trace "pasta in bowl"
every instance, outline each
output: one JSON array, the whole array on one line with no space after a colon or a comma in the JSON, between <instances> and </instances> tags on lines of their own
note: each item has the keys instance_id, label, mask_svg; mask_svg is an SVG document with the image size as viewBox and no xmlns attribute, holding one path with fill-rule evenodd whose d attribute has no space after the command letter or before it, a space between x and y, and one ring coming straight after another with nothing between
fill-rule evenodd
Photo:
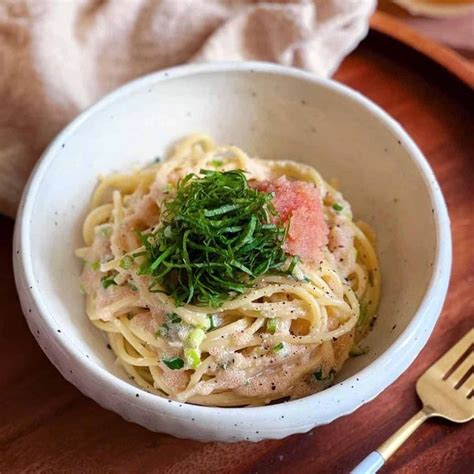
<instances>
[{"instance_id":1,"label":"pasta in bowl","mask_svg":"<svg viewBox=\"0 0 474 474\"><path fill-rule=\"evenodd\" d=\"M348 357L362 353L361 341L369 330L378 307L380 292L380 274L373 233L365 223L354 222L350 203L312 167L292 161L263 160L250 157L237 146L217 146L207 135L192 135L178 143L170 156L129 174L114 174L101 179L93 195L92 208L83 225L84 246L75 253L85 262L80 285L85 294L87 315L95 326L105 332L118 361L133 381L147 391L182 402L212 406L255 406L301 397L328 388Z\"/></svg>"},{"instance_id":2,"label":"pasta in bowl","mask_svg":"<svg viewBox=\"0 0 474 474\"><path fill-rule=\"evenodd\" d=\"M302 433L350 413L380 393L403 373L425 344L440 313L449 280L450 260L449 218L438 184L424 157L404 130L376 105L345 86L294 69L263 63L193 64L155 73L118 89L75 119L46 149L25 190L16 221L13 257L18 293L27 322L40 347L65 378L101 406L151 430L201 441L258 441ZM232 147L217 147L206 137L192 137L169 155L166 147L195 131L204 129L221 144L236 143L252 157ZM379 270L383 277L383 289L378 308ZM330 187L318 174L341 182ZM190 249L208 238L206 249ZM351 218L353 214L370 224L370 228ZM168 159L151 163L157 152ZM252 213L234 206L247 203ZM233 202L233 188L243 201ZM179 264L187 249L190 260ZM367 332L376 311L377 323ZM227 218L237 219L230 225L221 224ZM373 231L378 238L375 258ZM170 254L156 262L166 248ZM78 291L80 280L87 296ZM128 176L116 173L132 169ZM210 191L219 189L218 199Z\"/></svg>"}]
</instances>

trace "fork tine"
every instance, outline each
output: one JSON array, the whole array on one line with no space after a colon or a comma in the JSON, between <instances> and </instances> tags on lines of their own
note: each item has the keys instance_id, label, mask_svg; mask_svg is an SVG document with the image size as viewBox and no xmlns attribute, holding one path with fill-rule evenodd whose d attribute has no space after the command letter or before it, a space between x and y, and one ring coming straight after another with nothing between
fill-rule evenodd
<instances>
[{"instance_id":1,"label":"fork tine","mask_svg":"<svg viewBox=\"0 0 474 474\"><path fill-rule=\"evenodd\" d=\"M472 353L457 367L455 371L450 374L446 379L446 380L450 385L454 386L458 384L466 374L471 371L471 370L474 365L474 353L470 352ZM463 385L469 381L466 380Z\"/></svg>"},{"instance_id":2,"label":"fork tine","mask_svg":"<svg viewBox=\"0 0 474 474\"><path fill-rule=\"evenodd\" d=\"M466 380L463 384L458 390L463 397L468 398L470 393L474 392L474 377L471 375L468 380Z\"/></svg>"},{"instance_id":3,"label":"fork tine","mask_svg":"<svg viewBox=\"0 0 474 474\"><path fill-rule=\"evenodd\" d=\"M474 329L472 329L457 343L429 369L428 368L427 372L434 372L442 378L451 370L461 357L470 347L474 342Z\"/></svg>"},{"instance_id":4,"label":"fork tine","mask_svg":"<svg viewBox=\"0 0 474 474\"><path fill-rule=\"evenodd\" d=\"M454 388L458 390L463 396L468 397L470 393L474 393L474 365L472 365L467 372L460 380L455 386Z\"/></svg>"}]
</instances>

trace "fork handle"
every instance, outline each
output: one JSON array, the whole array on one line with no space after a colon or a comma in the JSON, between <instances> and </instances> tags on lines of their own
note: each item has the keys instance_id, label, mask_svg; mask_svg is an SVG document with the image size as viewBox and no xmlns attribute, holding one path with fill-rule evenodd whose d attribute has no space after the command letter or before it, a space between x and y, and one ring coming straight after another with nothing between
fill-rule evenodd
<instances>
[{"instance_id":1,"label":"fork handle","mask_svg":"<svg viewBox=\"0 0 474 474\"><path fill-rule=\"evenodd\" d=\"M396 432L374 451L367 456L362 462L351 471L351 474L369 474L377 472L388 459L426 419L433 415L432 409L425 407L417 413L411 418L398 430Z\"/></svg>"}]
</instances>

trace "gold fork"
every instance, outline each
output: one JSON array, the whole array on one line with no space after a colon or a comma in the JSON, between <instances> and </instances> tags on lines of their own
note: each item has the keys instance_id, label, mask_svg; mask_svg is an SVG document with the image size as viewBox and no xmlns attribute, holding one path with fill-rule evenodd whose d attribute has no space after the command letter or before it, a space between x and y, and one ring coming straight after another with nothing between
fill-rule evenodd
<instances>
[{"instance_id":1,"label":"gold fork","mask_svg":"<svg viewBox=\"0 0 474 474\"><path fill-rule=\"evenodd\" d=\"M364 474L375 473L426 419L437 416L459 423L467 422L474 418L474 329L471 329L466 335L419 378L416 385L416 390L423 403L423 408L409 420L397 431L358 465L350 474Z\"/></svg>"}]
</instances>

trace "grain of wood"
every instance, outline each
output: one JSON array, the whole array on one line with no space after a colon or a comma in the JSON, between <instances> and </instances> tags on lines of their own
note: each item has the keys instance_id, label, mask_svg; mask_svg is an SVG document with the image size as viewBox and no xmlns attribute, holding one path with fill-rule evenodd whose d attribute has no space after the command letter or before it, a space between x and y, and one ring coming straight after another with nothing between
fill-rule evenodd
<instances>
[{"instance_id":1,"label":"grain of wood","mask_svg":"<svg viewBox=\"0 0 474 474\"><path fill-rule=\"evenodd\" d=\"M444 67L461 80L471 87L474 87L474 63L462 57L451 49L443 46L437 42L429 38L424 36L397 19L386 13L378 11L373 16L371 20L371 28L376 31L386 34L400 41L423 54L428 56Z\"/></svg>"},{"instance_id":2,"label":"grain of wood","mask_svg":"<svg viewBox=\"0 0 474 474\"><path fill-rule=\"evenodd\" d=\"M403 125L425 153L437 176L447 200L452 223L454 250L452 281L443 313L427 346L406 373L378 397L352 414L304 435L295 435L284 440L230 445L220 443L204 444L149 432L99 407L62 378L42 353L26 326L15 291L10 257L13 222L0 217L0 256L4 269L0 274L0 301L2 305L0 320L0 472L122 472L205 473L214 472L237 473L333 473L346 472L385 439L420 407L413 387L417 377L471 327L474 316L474 256L472 234L473 230L474 150L472 91L441 68L408 48L378 33L372 33L363 45L344 62L335 79L355 88L382 106ZM472 471L474 460L468 449L473 432L473 425L457 425L431 419L397 452L382 471L388 473L467 473Z\"/></svg>"}]
</instances>

